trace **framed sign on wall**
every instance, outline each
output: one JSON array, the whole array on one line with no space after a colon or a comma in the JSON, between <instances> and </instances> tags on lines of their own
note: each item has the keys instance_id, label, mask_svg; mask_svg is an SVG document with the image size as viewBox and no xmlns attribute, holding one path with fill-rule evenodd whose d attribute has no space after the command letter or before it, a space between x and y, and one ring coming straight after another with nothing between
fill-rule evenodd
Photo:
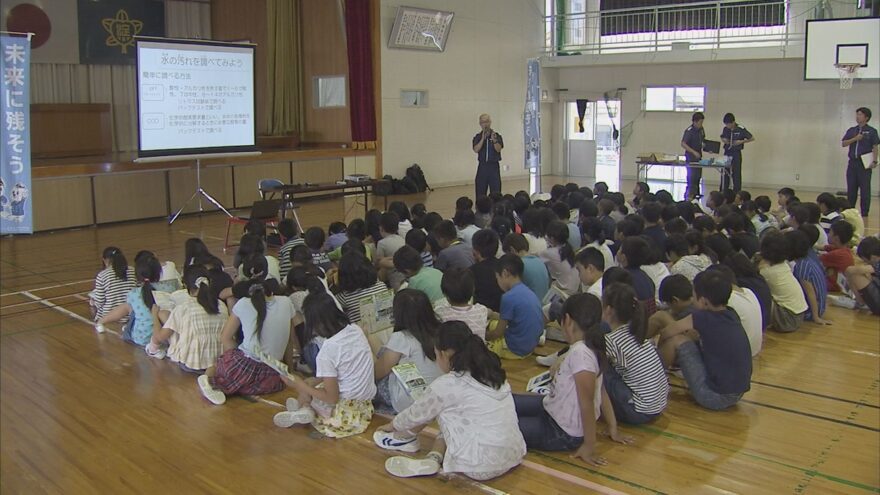
<instances>
[{"instance_id":1,"label":"framed sign on wall","mask_svg":"<svg viewBox=\"0 0 880 495\"><path fill-rule=\"evenodd\" d=\"M451 29L454 13L410 7L400 6L397 11L396 19L393 25L388 48L418 49L422 50L443 52Z\"/></svg>"}]
</instances>

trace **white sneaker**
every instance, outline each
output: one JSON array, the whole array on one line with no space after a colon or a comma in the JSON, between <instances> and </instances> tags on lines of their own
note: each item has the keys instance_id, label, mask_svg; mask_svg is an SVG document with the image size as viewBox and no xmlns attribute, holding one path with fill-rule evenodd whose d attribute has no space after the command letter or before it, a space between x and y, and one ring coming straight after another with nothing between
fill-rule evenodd
<instances>
[{"instance_id":1,"label":"white sneaker","mask_svg":"<svg viewBox=\"0 0 880 495\"><path fill-rule=\"evenodd\" d=\"M286 405L286 409L288 412L292 412L297 410L301 408L300 404L296 398L291 397L287 399L285 405Z\"/></svg>"},{"instance_id":2,"label":"white sneaker","mask_svg":"<svg viewBox=\"0 0 880 495\"><path fill-rule=\"evenodd\" d=\"M441 466L437 461L432 458L415 459L401 456L395 456L386 460L385 465L386 471L396 477L405 477L428 476L437 474L440 470Z\"/></svg>"},{"instance_id":3,"label":"white sneaker","mask_svg":"<svg viewBox=\"0 0 880 495\"><path fill-rule=\"evenodd\" d=\"M226 397L224 393L213 388L210 383L209 377L206 375L200 375L197 380L201 392L204 397L212 403L216 405L221 405L225 403Z\"/></svg>"},{"instance_id":4,"label":"white sneaker","mask_svg":"<svg viewBox=\"0 0 880 495\"><path fill-rule=\"evenodd\" d=\"M297 424L310 424L315 418L315 412L309 407L303 407L297 410L281 412L274 415L273 422L277 427L288 428Z\"/></svg>"},{"instance_id":5,"label":"white sneaker","mask_svg":"<svg viewBox=\"0 0 880 495\"><path fill-rule=\"evenodd\" d=\"M374 432L373 439L376 445L386 450L391 450L412 453L418 452L420 449L419 441L417 436L407 439L401 439L395 438L394 433L378 430Z\"/></svg>"},{"instance_id":6,"label":"white sneaker","mask_svg":"<svg viewBox=\"0 0 880 495\"><path fill-rule=\"evenodd\" d=\"M148 343L145 347L145 351L148 356L156 359L161 360L165 358L167 354L163 348L156 346L154 349L151 343Z\"/></svg>"},{"instance_id":7,"label":"white sneaker","mask_svg":"<svg viewBox=\"0 0 880 495\"><path fill-rule=\"evenodd\" d=\"M540 365L547 367L551 367L555 363L558 358L558 352L543 356L536 356L536 362Z\"/></svg>"},{"instance_id":8,"label":"white sneaker","mask_svg":"<svg viewBox=\"0 0 880 495\"><path fill-rule=\"evenodd\" d=\"M100 323L97 323L95 326L95 330L98 334L102 334L106 332L106 329L104 325Z\"/></svg>"},{"instance_id":9,"label":"white sneaker","mask_svg":"<svg viewBox=\"0 0 880 495\"><path fill-rule=\"evenodd\" d=\"M545 328L542 332L541 336L539 338L538 345L540 346L544 346L546 342L547 332Z\"/></svg>"},{"instance_id":10,"label":"white sneaker","mask_svg":"<svg viewBox=\"0 0 880 495\"><path fill-rule=\"evenodd\" d=\"M828 295L827 298L831 303L832 305L849 309L855 309L857 305L856 301L850 297L838 295Z\"/></svg>"}]
</instances>

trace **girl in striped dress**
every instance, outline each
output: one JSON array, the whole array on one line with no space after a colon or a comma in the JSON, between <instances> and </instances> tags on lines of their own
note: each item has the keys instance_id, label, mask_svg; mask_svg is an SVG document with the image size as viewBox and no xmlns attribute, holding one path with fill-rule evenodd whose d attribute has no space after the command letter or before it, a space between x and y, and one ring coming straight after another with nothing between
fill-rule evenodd
<instances>
[{"instance_id":1,"label":"girl in striped dress","mask_svg":"<svg viewBox=\"0 0 880 495\"><path fill-rule=\"evenodd\" d=\"M635 292L630 286L620 283L614 283L603 290L603 319L613 331L605 335L606 352L610 366L603 376L603 383L614 410L615 416L620 422L630 424L643 424L655 420L666 407L669 389L667 378L660 358L652 342L647 339L647 315L642 303L638 301Z\"/></svg>"},{"instance_id":2,"label":"girl in striped dress","mask_svg":"<svg viewBox=\"0 0 880 495\"><path fill-rule=\"evenodd\" d=\"M221 304L210 282L207 271L203 266L191 265L184 269L184 281L189 295L183 303L178 305L172 310L163 327L154 331L152 338L146 349L148 355L161 359L167 354L158 347L164 342L168 342L167 356L187 372L201 372L213 365L222 352L220 334L229 315L225 304Z\"/></svg>"},{"instance_id":3,"label":"girl in striped dress","mask_svg":"<svg viewBox=\"0 0 880 495\"><path fill-rule=\"evenodd\" d=\"M134 270L128 266L126 258L119 248L110 246L104 249L102 255L103 269L96 275L94 289L90 294L89 302L93 318L96 322L105 316L115 307L125 303L128 292L136 286ZM120 321L124 322L128 320L127 315Z\"/></svg>"}]
</instances>

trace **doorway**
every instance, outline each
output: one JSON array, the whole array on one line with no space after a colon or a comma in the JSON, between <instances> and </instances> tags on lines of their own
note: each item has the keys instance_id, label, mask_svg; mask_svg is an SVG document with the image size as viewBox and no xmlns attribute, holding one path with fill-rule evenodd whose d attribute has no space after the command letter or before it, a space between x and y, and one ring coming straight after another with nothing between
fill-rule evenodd
<instances>
[{"instance_id":1,"label":"doorway","mask_svg":"<svg viewBox=\"0 0 880 495\"><path fill-rule=\"evenodd\" d=\"M565 127L563 147L565 151L565 165L564 172L570 177L583 178L594 183L599 181L606 182L612 191L619 190L619 178L620 156L619 141L613 139L613 128L620 129L620 116L621 104L620 100L596 101L588 100L586 104L583 121L583 133L578 125L579 115L576 101L565 102Z\"/></svg>"}]
</instances>

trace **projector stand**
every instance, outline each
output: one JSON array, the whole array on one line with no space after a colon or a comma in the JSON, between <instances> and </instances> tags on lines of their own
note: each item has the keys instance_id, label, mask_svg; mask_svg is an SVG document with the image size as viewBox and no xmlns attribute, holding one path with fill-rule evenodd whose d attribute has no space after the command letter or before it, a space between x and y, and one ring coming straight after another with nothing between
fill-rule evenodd
<instances>
[{"instance_id":1,"label":"projector stand","mask_svg":"<svg viewBox=\"0 0 880 495\"><path fill-rule=\"evenodd\" d=\"M208 193L205 189L201 187L200 170L200 159L196 159L196 176L197 182L195 191L191 197L184 204L169 220L169 225L173 223L180 215L183 211L194 199L198 197L199 211L203 213L202 196L211 203L218 209L231 218L233 216L228 210L224 208L222 204Z\"/></svg>"}]
</instances>

